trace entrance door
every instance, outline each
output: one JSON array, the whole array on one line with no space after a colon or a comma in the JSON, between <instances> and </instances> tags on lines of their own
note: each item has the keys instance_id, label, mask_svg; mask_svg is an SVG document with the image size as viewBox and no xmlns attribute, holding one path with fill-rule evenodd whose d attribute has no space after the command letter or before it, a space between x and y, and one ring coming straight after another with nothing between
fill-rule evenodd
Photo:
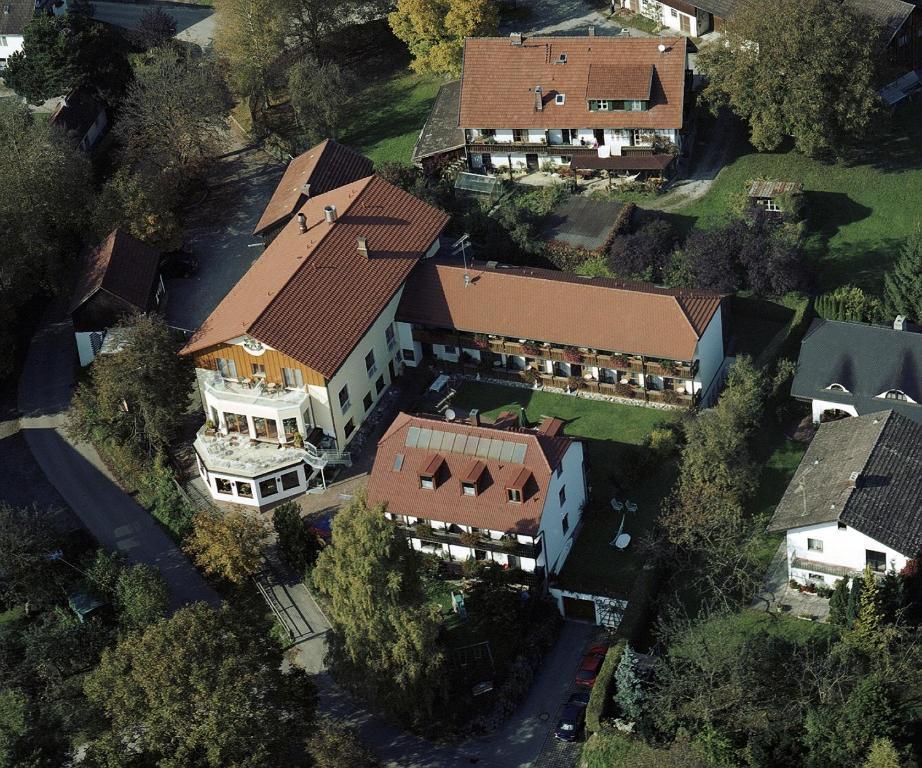
<instances>
[{"instance_id":1,"label":"entrance door","mask_svg":"<svg viewBox=\"0 0 922 768\"><path fill-rule=\"evenodd\" d=\"M690 17L684 14L680 13L679 15L680 19L680 30L684 33L690 34Z\"/></svg>"},{"instance_id":2,"label":"entrance door","mask_svg":"<svg viewBox=\"0 0 922 768\"><path fill-rule=\"evenodd\" d=\"M539 168L538 155L535 153L526 153L526 166L529 171L537 171Z\"/></svg>"},{"instance_id":3,"label":"entrance door","mask_svg":"<svg viewBox=\"0 0 922 768\"><path fill-rule=\"evenodd\" d=\"M594 129L593 133L595 141L601 146L605 143L604 130L602 129Z\"/></svg>"}]
</instances>

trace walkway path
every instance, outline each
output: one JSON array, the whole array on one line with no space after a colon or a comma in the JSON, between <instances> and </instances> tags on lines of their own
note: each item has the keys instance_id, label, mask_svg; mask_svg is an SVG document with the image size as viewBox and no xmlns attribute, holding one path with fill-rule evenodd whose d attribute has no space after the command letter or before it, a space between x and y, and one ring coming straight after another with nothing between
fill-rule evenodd
<instances>
[{"instance_id":1,"label":"walkway path","mask_svg":"<svg viewBox=\"0 0 922 768\"><path fill-rule=\"evenodd\" d=\"M159 568L170 590L172 607L202 600L216 605L220 600L169 537L160 529L152 517L117 485L93 446L72 441L63 433L74 380L75 352L72 323L53 311L33 338L20 382L18 401L23 436L37 463L55 489L102 546L122 552L130 561L146 563Z\"/></svg>"}]
</instances>

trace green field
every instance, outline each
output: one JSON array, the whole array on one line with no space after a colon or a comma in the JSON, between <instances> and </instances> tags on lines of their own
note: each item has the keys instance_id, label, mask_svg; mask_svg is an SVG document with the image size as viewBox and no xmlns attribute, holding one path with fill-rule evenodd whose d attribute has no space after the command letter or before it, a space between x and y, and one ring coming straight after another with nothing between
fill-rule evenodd
<instances>
[{"instance_id":1,"label":"green field","mask_svg":"<svg viewBox=\"0 0 922 768\"><path fill-rule=\"evenodd\" d=\"M866 152L853 163L828 163L805 157L793 151L758 153L749 146L742 129L736 143L733 160L722 169L707 195L673 214L679 227L714 225L726 219L738 204L750 180L757 178L800 181L804 185L808 234L808 251L816 261L820 290L825 291L846 283L853 283L875 292L879 292L883 273L892 262L902 242L922 221L922 212L914 201L922 200L922 104L917 103L899 112L892 118L881 117L879 125L867 141Z\"/></svg>"},{"instance_id":2,"label":"green field","mask_svg":"<svg viewBox=\"0 0 922 768\"><path fill-rule=\"evenodd\" d=\"M356 99L356 104L362 107L355 112L355 122L339 137L342 142L358 150L376 163L391 161L409 165L415 143L428 115L442 81L437 77L414 74L407 66L367 83Z\"/></svg>"},{"instance_id":3,"label":"green field","mask_svg":"<svg viewBox=\"0 0 922 768\"><path fill-rule=\"evenodd\" d=\"M583 517L583 527L560 575L560 585L573 590L613 590L627 595L639 566L637 549L618 552L609 544L616 534L624 513L616 513L608 506L613 493L613 471L623 456L627 445L639 445L655 425L680 417L678 412L592 400L519 388L466 382L458 391L454 401L462 408L478 408L486 419L491 419L504 410L516 412L523 407L528 423L536 423L544 416L553 416L565 420L564 434L584 440L591 496ZM648 530L659 513L662 500L674 482L675 466L670 463L662 466L639 486L628 490L628 497L638 505L638 511L625 519L624 530L636 538Z\"/></svg>"}]
</instances>

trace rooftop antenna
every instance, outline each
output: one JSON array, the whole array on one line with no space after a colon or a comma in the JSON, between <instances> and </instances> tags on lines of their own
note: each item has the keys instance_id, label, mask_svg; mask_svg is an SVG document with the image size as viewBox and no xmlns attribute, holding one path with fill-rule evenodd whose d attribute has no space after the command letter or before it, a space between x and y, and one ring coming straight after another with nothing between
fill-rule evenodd
<instances>
[{"instance_id":1,"label":"rooftop antenna","mask_svg":"<svg viewBox=\"0 0 922 768\"><path fill-rule=\"evenodd\" d=\"M464 283L465 287L469 285L471 281L470 275L468 273L468 266L466 256L466 249L470 244L470 238L468 233L464 233L459 239L452 244L453 252L452 252L455 256L461 253L464 265Z\"/></svg>"}]
</instances>

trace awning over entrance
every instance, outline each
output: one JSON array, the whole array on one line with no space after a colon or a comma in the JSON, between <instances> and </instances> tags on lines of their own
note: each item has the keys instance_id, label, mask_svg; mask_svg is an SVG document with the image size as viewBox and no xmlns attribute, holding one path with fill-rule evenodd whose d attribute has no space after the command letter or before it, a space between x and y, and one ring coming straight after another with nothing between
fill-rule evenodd
<instances>
[{"instance_id":1,"label":"awning over entrance","mask_svg":"<svg viewBox=\"0 0 922 768\"><path fill-rule=\"evenodd\" d=\"M592 156L581 157L577 156L573 157L570 165L571 169L580 170L646 171L662 171L669 167L674 161L676 156L671 154L652 154L648 155L625 155L604 157Z\"/></svg>"}]
</instances>

